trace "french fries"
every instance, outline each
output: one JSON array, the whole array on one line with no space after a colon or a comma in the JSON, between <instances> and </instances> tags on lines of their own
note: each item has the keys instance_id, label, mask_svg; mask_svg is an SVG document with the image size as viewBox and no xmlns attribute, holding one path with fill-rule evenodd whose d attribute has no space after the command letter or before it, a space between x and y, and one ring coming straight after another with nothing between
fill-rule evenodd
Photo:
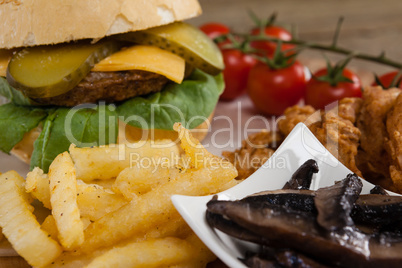
<instances>
[{"instance_id":1,"label":"french fries","mask_svg":"<svg viewBox=\"0 0 402 268\"><path fill-rule=\"evenodd\" d=\"M107 251L103 254L95 258L86 268L105 267L164 267L172 265L176 265L179 267L205 267L208 262L212 261L216 258L194 233L189 233L184 239L169 237L156 239L154 238L139 242L129 243L123 246L115 247Z\"/></svg>"},{"instance_id":2,"label":"french fries","mask_svg":"<svg viewBox=\"0 0 402 268\"><path fill-rule=\"evenodd\" d=\"M86 251L90 251L99 247L112 244L118 241L129 237L135 235L143 229L150 229L160 221L168 221L170 216L175 210L170 198L173 194L194 195L206 195L212 193L216 193L221 186L234 178L237 173L235 169L208 169L204 168L179 174L176 178L172 178L168 183L163 184L149 192L137 198L113 213L106 215L88 227L85 232L86 242L83 247Z\"/></svg>"},{"instance_id":3,"label":"french fries","mask_svg":"<svg viewBox=\"0 0 402 268\"><path fill-rule=\"evenodd\" d=\"M188 265L188 267L204 267L210 262L216 259L216 257L193 232L191 234L186 237L186 241L190 244L191 244L193 248L193 251L192 258L188 261L182 264L184 266Z\"/></svg>"},{"instance_id":4,"label":"french fries","mask_svg":"<svg viewBox=\"0 0 402 268\"><path fill-rule=\"evenodd\" d=\"M45 237L35 238L31 235L31 244L36 245L35 250L44 244L46 254L50 251L50 256L42 256L42 251L38 253L38 260L23 251L21 251L21 238L11 240L17 251L31 264L42 267L175 267L203 267L216 258L196 236L173 206L171 196L175 194L192 195L206 195L225 190L237 184L237 171L230 163L209 153L185 128L178 124L174 127L180 134L182 150L176 146L166 148L147 142L141 147L137 144L120 151L122 145L87 148L77 148L72 144L70 151L59 155L50 166L48 175L37 167L28 174L25 183L14 171L13 187L12 194L22 203L18 207L12 202L0 210L0 224L6 237L15 237L19 226L24 226L30 222L29 230L33 229ZM41 201L43 206L51 210L51 214L47 216L41 225L37 222L31 211L33 207L29 205L33 198ZM24 212L15 226L8 214L1 213L7 209L13 211L12 215L22 214L12 209L15 207ZM2 189L11 183L2 183L0 176L0 205L7 202L1 193L5 192L7 198L9 190ZM184 155L179 154L184 151Z\"/></svg>"},{"instance_id":5,"label":"french fries","mask_svg":"<svg viewBox=\"0 0 402 268\"><path fill-rule=\"evenodd\" d=\"M103 187L104 189L108 189L112 190L112 188L115 182L115 179L113 178L111 179L107 179L101 180L95 179L97 180L88 180L84 182L88 184L94 184Z\"/></svg>"},{"instance_id":6,"label":"french fries","mask_svg":"<svg viewBox=\"0 0 402 268\"><path fill-rule=\"evenodd\" d=\"M170 180L170 173L174 173L177 169L172 168L172 169L162 167L156 168L153 166L145 168L141 168L138 166L133 166L135 167L125 169L118 175L112 188L116 192L121 193L126 199L131 200L140 195L144 194L148 192L153 188Z\"/></svg>"},{"instance_id":7,"label":"french fries","mask_svg":"<svg viewBox=\"0 0 402 268\"><path fill-rule=\"evenodd\" d=\"M61 254L62 250L59 244L54 240L44 231L40 227L40 226L32 212L33 208L27 201L27 199L21 194L24 189L21 184L21 177L15 172L11 171L0 175L0 224L3 233L16 251L31 265L41 267L50 263Z\"/></svg>"},{"instance_id":8,"label":"french fries","mask_svg":"<svg viewBox=\"0 0 402 268\"><path fill-rule=\"evenodd\" d=\"M58 235L59 235L56 223L54 218L52 215L48 215L42 223L41 225L41 229L45 231L49 234L51 238L57 241L58 239Z\"/></svg>"},{"instance_id":9,"label":"french fries","mask_svg":"<svg viewBox=\"0 0 402 268\"><path fill-rule=\"evenodd\" d=\"M77 202L77 185L74 165L68 152L64 152L56 157L49 168L50 201L52 209L52 214L56 223L59 234L59 240L65 249L70 250L80 246L84 241L83 224L80 218L80 214Z\"/></svg>"},{"instance_id":10,"label":"french fries","mask_svg":"<svg viewBox=\"0 0 402 268\"><path fill-rule=\"evenodd\" d=\"M69 149L69 150L77 171L77 178L85 181L97 179L103 180L117 177L120 172L124 169L131 166L142 159L153 160L157 164L167 160L178 158L180 154L178 147L170 142L170 146L167 141L163 140L158 142L141 142L138 144L129 147L125 144L102 146L94 148L78 148L72 144Z\"/></svg>"},{"instance_id":11,"label":"french fries","mask_svg":"<svg viewBox=\"0 0 402 268\"><path fill-rule=\"evenodd\" d=\"M85 217L93 221L99 219L104 215L117 209L127 203L123 196L103 187L97 184L87 184L80 180L77 180L77 203L81 217ZM28 173L25 187L27 192L32 194L37 199L43 203L44 207L51 209L50 197L49 180L48 175L43 173L42 169L36 168L34 170ZM92 205L96 203L96 207Z\"/></svg>"},{"instance_id":12,"label":"french fries","mask_svg":"<svg viewBox=\"0 0 402 268\"><path fill-rule=\"evenodd\" d=\"M103 248L89 252L84 254L80 251L75 252L71 251L65 251L56 259L52 265L46 267L58 267L69 268L84 267L90 263L94 259L104 254L108 251L116 247L123 247L130 243L136 243L141 242L152 239L156 239L166 237L171 237L184 238L188 236L192 232L190 228L181 217L178 213L177 213L172 216L168 222L161 222L151 230L144 232L135 236L131 237L127 240L114 244L110 247Z\"/></svg>"},{"instance_id":13,"label":"french fries","mask_svg":"<svg viewBox=\"0 0 402 268\"><path fill-rule=\"evenodd\" d=\"M184 240L172 237L168 237L129 244L124 247L113 248L104 254L94 259L86 268L115 267L163 267L161 266L167 267L174 264L190 261L193 256L195 250L191 244Z\"/></svg>"},{"instance_id":14,"label":"french fries","mask_svg":"<svg viewBox=\"0 0 402 268\"><path fill-rule=\"evenodd\" d=\"M99 219L108 213L112 212L118 209L127 203L123 196L108 189L106 189L101 186L94 184L87 184L79 180L77 182L77 203L82 217L87 217L89 220L94 221ZM96 203L96 206L92 205Z\"/></svg>"},{"instance_id":15,"label":"french fries","mask_svg":"<svg viewBox=\"0 0 402 268\"><path fill-rule=\"evenodd\" d=\"M27 193L31 193L33 197L42 202L45 208L51 209L50 196L49 184L49 180L48 175L43 173L43 172L40 168L36 167L30 172L27 175L25 186L25 189Z\"/></svg>"},{"instance_id":16,"label":"french fries","mask_svg":"<svg viewBox=\"0 0 402 268\"><path fill-rule=\"evenodd\" d=\"M204 160L209 159L214 159L215 157L206 150L199 141L192 136L190 132L186 129L179 123L175 123L174 130L178 132L179 138L181 141L181 146L185 153L186 157L190 160L186 166L190 168L194 168L196 169L201 168L209 162Z\"/></svg>"}]
</instances>

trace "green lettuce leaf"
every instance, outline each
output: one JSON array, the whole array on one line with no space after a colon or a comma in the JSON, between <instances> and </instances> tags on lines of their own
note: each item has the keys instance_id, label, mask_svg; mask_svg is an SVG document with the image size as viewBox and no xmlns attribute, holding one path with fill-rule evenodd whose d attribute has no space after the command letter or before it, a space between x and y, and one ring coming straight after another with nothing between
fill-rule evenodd
<instances>
[{"instance_id":1,"label":"green lettuce leaf","mask_svg":"<svg viewBox=\"0 0 402 268\"><path fill-rule=\"evenodd\" d=\"M14 146L23 139L25 133L38 126L39 123L46 118L48 114L47 110L42 109L38 108L30 107L17 106L11 103L0 106L0 150L8 154Z\"/></svg>"},{"instance_id":2,"label":"green lettuce leaf","mask_svg":"<svg viewBox=\"0 0 402 268\"><path fill-rule=\"evenodd\" d=\"M32 100L24 95L21 91L17 90L8 84L7 80L3 77L0 77L0 94L9 100L13 103L17 105L28 106L37 105L37 103Z\"/></svg>"},{"instance_id":3,"label":"green lettuce leaf","mask_svg":"<svg viewBox=\"0 0 402 268\"><path fill-rule=\"evenodd\" d=\"M117 113L126 124L144 129L157 129L172 130L174 122L181 122L187 128L192 129L196 127L206 120L216 107L219 97L223 90L224 86L223 78L221 74L217 76L211 76L199 70L195 70L192 75L180 84L170 84L161 92L156 93L143 97L137 97L126 101L117 107Z\"/></svg>"},{"instance_id":4,"label":"green lettuce leaf","mask_svg":"<svg viewBox=\"0 0 402 268\"><path fill-rule=\"evenodd\" d=\"M53 111L47 118L44 124L43 129L39 137L34 144L34 149L31 160L31 170L35 167L39 167L47 172L51 163L58 154L68 150L71 143L73 143L79 147L84 147L97 146L112 143L116 143L118 134L118 123L116 119L116 115L104 105L91 105L91 107L85 105L72 108L59 108Z\"/></svg>"}]
</instances>

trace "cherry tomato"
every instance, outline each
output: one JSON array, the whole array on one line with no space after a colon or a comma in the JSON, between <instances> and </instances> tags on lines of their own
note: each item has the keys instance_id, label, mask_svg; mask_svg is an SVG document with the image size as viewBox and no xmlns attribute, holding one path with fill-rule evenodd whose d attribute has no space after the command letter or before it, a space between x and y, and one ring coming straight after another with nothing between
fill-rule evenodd
<instances>
[{"instance_id":1,"label":"cherry tomato","mask_svg":"<svg viewBox=\"0 0 402 268\"><path fill-rule=\"evenodd\" d=\"M306 94L305 98L306 104L310 105L317 109L324 109L326 105L339 100L346 97L362 97L361 82L358 76L350 70L346 69L342 70L342 75L347 78L354 82L338 82L335 86L331 86L330 83L324 81L320 81L314 78L314 77L318 77L323 76L327 74L327 69L323 68L314 73L313 77L309 82L307 84Z\"/></svg>"},{"instance_id":2,"label":"cherry tomato","mask_svg":"<svg viewBox=\"0 0 402 268\"><path fill-rule=\"evenodd\" d=\"M202 25L200 28L201 32L202 31L208 36L212 39L214 39L222 35L230 33L230 29L225 25L220 23L212 22L211 23L207 23ZM224 40L220 40L217 44L217 45L220 49L224 49L226 45L232 44L230 43L232 42L228 39Z\"/></svg>"},{"instance_id":3,"label":"cherry tomato","mask_svg":"<svg viewBox=\"0 0 402 268\"><path fill-rule=\"evenodd\" d=\"M257 109L264 114L269 115L281 115L287 107L294 105L305 95L306 82L304 68L297 60L293 64L285 68L279 69L272 69L267 65L261 62L259 62L251 69L248 80L247 89L248 94Z\"/></svg>"},{"instance_id":4,"label":"cherry tomato","mask_svg":"<svg viewBox=\"0 0 402 268\"><path fill-rule=\"evenodd\" d=\"M222 51L225 67L223 73L225 84L225 89L219 99L226 100L232 100L245 93L249 74L251 68L256 64L257 60L251 56L243 53L241 51L233 49L224 49Z\"/></svg>"},{"instance_id":5,"label":"cherry tomato","mask_svg":"<svg viewBox=\"0 0 402 268\"><path fill-rule=\"evenodd\" d=\"M285 29L281 27L277 26L268 26L264 28L264 34L268 36L286 41L290 41L292 39L292 35ZM268 41L255 41L251 43L251 46L256 49L259 49L265 52L267 56L272 56L274 53L276 49L277 45L277 43ZM281 49L282 51L290 49L296 47L292 44L282 44ZM260 34L261 30L258 28L256 28L251 31L251 34L256 36Z\"/></svg>"},{"instance_id":6,"label":"cherry tomato","mask_svg":"<svg viewBox=\"0 0 402 268\"><path fill-rule=\"evenodd\" d=\"M230 29L225 25L220 23L210 22L212 23L207 23L200 26L200 30L202 31L208 36L212 39L214 39L219 36L224 34L228 34L230 31Z\"/></svg>"},{"instance_id":7,"label":"cherry tomato","mask_svg":"<svg viewBox=\"0 0 402 268\"><path fill-rule=\"evenodd\" d=\"M387 89L388 88L390 87L393 80L398 73L398 71L395 71L391 72L384 74L379 77L379 79L383 87ZM398 86L398 87L402 89L402 81L401 81ZM375 82L371 85L375 86L379 85Z\"/></svg>"}]
</instances>

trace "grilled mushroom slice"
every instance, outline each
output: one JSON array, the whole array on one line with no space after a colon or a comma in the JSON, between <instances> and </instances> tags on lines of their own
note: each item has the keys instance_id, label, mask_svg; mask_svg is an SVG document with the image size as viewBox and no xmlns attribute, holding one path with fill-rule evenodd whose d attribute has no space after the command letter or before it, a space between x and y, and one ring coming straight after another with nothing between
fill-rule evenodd
<instances>
[{"instance_id":1,"label":"grilled mushroom slice","mask_svg":"<svg viewBox=\"0 0 402 268\"><path fill-rule=\"evenodd\" d=\"M354 204L360 195L363 185L362 183L356 174L348 174L345 179L331 186L318 189L314 198L314 202L318 212L317 221L320 226L329 231L339 230L347 226L354 226L354 223L350 215Z\"/></svg>"},{"instance_id":2,"label":"grilled mushroom slice","mask_svg":"<svg viewBox=\"0 0 402 268\"><path fill-rule=\"evenodd\" d=\"M303 189L309 189L311 184L313 174L318 172L319 170L318 165L316 161L312 159L309 159L297 169L290 179L285 185L282 189L294 189L298 190Z\"/></svg>"},{"instance_id":3,"label":"grilled mushroom slice","mask_svg":"<svg viewBox=\"0 0 402 268\"><path fill-rule=\"evenodd\" d=\"M370 190L370 194L388 195L389 195L386 191L385 189L378 185L377 185Z\"/></svg>"}]
</instances>

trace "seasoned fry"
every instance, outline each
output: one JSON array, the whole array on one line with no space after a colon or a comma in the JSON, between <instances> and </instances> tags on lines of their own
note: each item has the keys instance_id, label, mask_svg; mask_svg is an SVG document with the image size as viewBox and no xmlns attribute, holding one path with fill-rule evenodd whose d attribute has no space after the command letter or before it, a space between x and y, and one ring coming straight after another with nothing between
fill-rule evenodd
<instances>
[{"instance_id":1,"label":"seasoned fry","mask_svg":"<svg viewBox=\"0 0 402 268\"><path fill-rule=\"evenodd\" d=\"M84 246L85 251L95 249L102 246L110 245L120 240L137 234L143 230L149 230L159 222L164 221L168 221L170 216L175 210L170 198L173 194L194 195L204 195L216 192L219 187L236 177L237 173L234 169L221 170L217 172L207 169L201 169L192 172L179 174L179 176L147 193L147 194L140 196L118 210L105 216L88 227L85 232L86 242Z\"/></svg>"},{"instance_id":2,"label":"seasoned fry","mask_svg":"<svg viewBox=\"0 0 402 268\"><path fill-rule=\"evenodd\" d=\"M192 245L193 249L193 254L191 261L191 265L193 265L188 267L206 267L207 264L212 261L216 259L216 257L209 249L198 237L195 233L192 232L186 239L187 242Z\"/></svg>"},{"instance_id":3,"label":"seasoned fry","mask_svg":"<svg viewBox=\"0 0 402 268\"><path fill-rule=\"evenodd\" d=\"M87 265L95 258L102 255L112 248L117 247L123 247L130 243L135 243L142 242L146 240L168 237L173 237L184 238L188 236L192 231L180 215L176 211L172 216L167 222L161 222L156 225L153 229L149 231L145 231L140 234L136 236L131 237L126 241L120 243L114 244L110 247L96 250L83 254L77 250L77 252L69 251L64 252L55 260L53 264L47 267L63 267L70 268L83 267Z\"/></svg>"},{"instance_id":4,"label":"seasoned fry","mask_svg":"<svg viewBox=\"0 0 402 268\"><path fill-rule=\"evenodd\" d=\"M127 203L123 196L112 191L95 184L87 184L79 180L77 182L77 203L80 211L80 215L89 219L93 221L98 219L102 217L106 214L110 212L114 211L118 209ZM96 206L93 205L96 204Z\"/></svg>"},{"instance_id":5,"label":"seasoned fry","mask_svg":"<svg viewBox=\"0 0 402 268\"><path fill-rule=\"evenodd\" d=\"M99 250L85 254L80 254L80 252L70 251L65 251L55 260L50 264L44 267L45 268L60 268L58 267L67 268L77 268L86 267L92 260L106 252L103 248L102 250Z\"/></svg>"},{"instance_id":6,"label":"seasoned fry","mask_svg":"<svg viewBox=\"0 0 402 268\"><path fill-rule=\"evenodd\" d=\"M83 217L82 216L81 220L83 223L84 231L92 222L89 218Z\"/></svg>"},{"instance_id":7,"label":"seasoned fry","mask_svg":"<svg viewBox=\"0 0 402 268\"><path fill-rule=\"evenodd\" d=\"M206 168L194 169L189 169L173 178L168 182L159 186L146 194L140 196L118 210L105 216L88 227L85 231L86 242L82 249L86 252L104 246L108 246L123 239L136 235L142 231L149 230L159 222L168 221L175 209L170 199L173 194L194 195L204 195L215 193L225 184L233 179L237 176L237 171L230 163L212 155L204 149L200 147L196 149L190 149L193 138L190 133L179 125L175 125L175 129L184 134L180 135L184 151L192 157L189 158L197 162L200 158L203 160L199 167L203 166ZM198 153L197 160L194 156ZM191 166L196 166L192 162Z\"/></svg>"},{"instance_id":8,"label":"seasoned fry","mask_svg":"<svg viewBox=\"0 0 402 268\"><path fill-rule=\"evenodd\" d=\"M204 167L206 163L205 159L215 157L207 151L198 140L193 137L192 134L179 123L175 123L173 129L178 132L179 138L181 141L181 148L184 150L185 154L190 160L189 164L191 164L189 167L187 163L183 164L185 168L194 168L196 169Z\"/></svg>"},{"instance_id":9,"label":"seasoned fry","mask_svg":"<svg viewBox=\"0 0 402 268\"><path fill-rule=\"evenodd\" d=\"M95 184L87 184L77 179L77 203L81 216L93 221L99 219L104 215L117 209L128 202L122 196L100 186ZM51 209L50 199L49 180L48 175L44 174L42 170L36 167L32 172L28 173L26 183L26 191L32 194L36 198L41 201L46 208ZM97 206L94 206L95 202Z\"/></svg>"},{"instance_id":10,"label":"seasoned fry","mask_svg":"<svg viewBox=\"0 0 402 268\"><path fill-rule=\"evenodd\" d=\"M59 233L59 240L65 249L70 250L79 246L84 242L83 224L80 218L80 214L77 202L77 185L74 165L68 152L64 152L56 157L49 168L50 201L52 209L52 214L55 220Z\"/></svg>"},{"instance_id":11,"label":"seasoned fry","mask_svg":"<svg viewBox=\"0 0 402 268\"><path fill-rule=\"evenodd\" d=\"M177 158L180 154L178 146L170 142L170 144L165 140L157 142L140 142L129 147L127 144L112 145L93 148L78 148L72 144L69 149L69 150L77 171L77 178L86 181L97 179L109 179L117 177L122 170L136 164L142 159L146 159L152 161L157 165L166 160L171 161Z\"/></svg>"},{"instance_id":12,"label":"seasoned fry","mask_svg":"<svg viewBox=\"0 0 402 268\"><path fill-rule=\"evenodd\" d=\"M25 189L27 193L31 193L32 196L37 199L43 203L44 207L51 209L50 199L49 180L48 175L43 173L43 172L40 168L36 167L30 172L27 175L25 186Z\"/></svg>"},{"instance_id":13,"label":"seasoned fry","mask_svg":"<svg viewBox=\"0 0 402 268\"><path fill-rule=\"evenodd\" d=\"M138 236L131 237L128 241L133 242L138 242L149 239L153 239L167 237L171 236L172 237L184 238L188 236L192 231L191 229L177 211L171 214L169 221L163 222L158 223L152 230L149 230Z\"/></svg>"},{"instance_id":14,"label":"seasoned fry","mask_svg":"<svg viewBox=\"0 0 402 268\"><path fill-rule=\"evenodd\" d=\"M216 259L215 255L209 250L195 234L191 232L183 239L169 237L156 239L152 238L148 240L140 242L129 243L126 245L112 248L102 255L94 259L87 267L157 267L175 265L179 267L205 267L206 264ZM136 251L136 255L132 253Z\"/></svg>"},{"instance_id":15,"label":"seasoned fry","mask_svg":"<svg viewBox=\"0 0 402 268\"><path fill-rule=\"evenodd\" d=\"M207 263L216 258L196 236L172 204L171 196L175 194L196 195L206 195L225 190L237 184L237 171L229 162L211 154L180 125L174 127L181 133L182 147L186 154L182 156L177 146L163 149L154 147L149 141L143 147L122 151L126 157L135 152L135 161L119 160L119 149L106 146L95 148L78 148L71 146L71 155L67 152L58 155L50 166L48 175L37 167L27 174L26 182L15 172L8 173L14 175L14 195L23 201L24 210L11 203L12 217L7 214L3 215L0 207L0 228L5 216L5 234L11 233L11 237L19 235L6 226L17 218L16 226L22 226L22 234L34 228L25 228L25 222L35 221L36 231L44 235L39 240L31 236L36 251L46 237L45 248L50 248L50 257L36 256L39 260L33 259L31 249L23 256L32 264L40 263L41 267L114 267L205 267ZM46 214L39 216L45 221L40 225L29 210L34 208L28 204L32 201L32 197L42 202L41 210ZM0 184L0 205L6 201L9 196L6 190L3 198ZM76 178L78 170L85 181ZM18 218L18 211L23 211L24 215ZM56 244L56 250L51 248L52 243ZM16 249L25 247L18 243ZM25 218L28 212L32 219ZM43 250L43 254L48 254L48 250Z\"/></svg>"},{"instance_id":16,"label":"seasoned fry","mask_svg":"<svg viewBox=\"0 0 402 268\"><path fill-rule=\"evenodd\" d=\"M156 168L152 166L148 168L137 166L133 166L135 167L125 169L120 173L116 179L112 189L116 192L120 192L123 196L129 200L133 199L139 195L144 194L148 192L153 188L170 180L170 173L178 169L172 169L159 167L160 168Z\"/></svg>"},{"instance_id":17,"label":"seasoned fry","mask_svg":"<svg viewBox=\"0 0 402 268\"><path fill-rule=\"evenodd\" d=\"M86 184L95 184L100 186L106 189L112 190L112 188L115 182L115 179L104 180L100 180L96 179L97 180L93 180L85 181Z\"/></svg>"},{"instance_id":18,"label":"seasoned fry","mask_svg":"<svg viewBox=\"0 0 402 268\"><path fill-rule=\"evenodd\" d=\"M54 218L52 215L48 215L43 222L41 226L41 229L48 233L53 240L58 241L58 235L59 235L56 223Z\"/></svg>"},{"instance_id":19,"label":"seasoned fry","mask_svg":"<svg viewBox=\"0 0 402 268\"><path fill-rule=\"evenodd\" d=\"M47 235L48 234L40 228L40 226L32 212L32 207L21 194L23 188L21 185L19 175L15 172L7 172L0 176L0 225L4 234L10 242L15 250L31 265L40 267L50 263L61 254L62 250L58 243Z\"/></svg>"},{"instance_id":20,"label":"seasoned fry","mask_svg":"<svg viewBox=\"0 0 402 268\"><path fill-rule=\"evenodd\" d=\"M15 183L17 183L20 194L30 205L33 201L33 199L31 195L25 191L24 187L25 183L26 183L24 178L21 176L15 171L10 171L7 173L12 174L12 175L15 181ZM33 212L33 207L32 210Z\"/></svg>"},{"instance_id":21,"label":"seasoned fry","mask_svg":"<svg viewBox=\"0 0 402 268\"><path fill-rule=\"evenodd\" d=\"M220 187L217 192L221 192L229 189L235 186L241 182L244 180L242 180L234 179L230 181Z\"/></svg>"},{"instance_id":22,"label":"seasoned fry","mask_svg":"<svg viewBox=\"0 0 402 268\"><path fill-rule=\"evenodd\" d=\"M186 241L176 238L169 237L153 240L149 240L142 242L130 244L124 247L114 248L103 255L97 258L88 265L87 268L96 267L159 267L163 266L166 267L170 265L187 261L193 257L194 249L192 245Z\"/></svg>"}]
</instances>

